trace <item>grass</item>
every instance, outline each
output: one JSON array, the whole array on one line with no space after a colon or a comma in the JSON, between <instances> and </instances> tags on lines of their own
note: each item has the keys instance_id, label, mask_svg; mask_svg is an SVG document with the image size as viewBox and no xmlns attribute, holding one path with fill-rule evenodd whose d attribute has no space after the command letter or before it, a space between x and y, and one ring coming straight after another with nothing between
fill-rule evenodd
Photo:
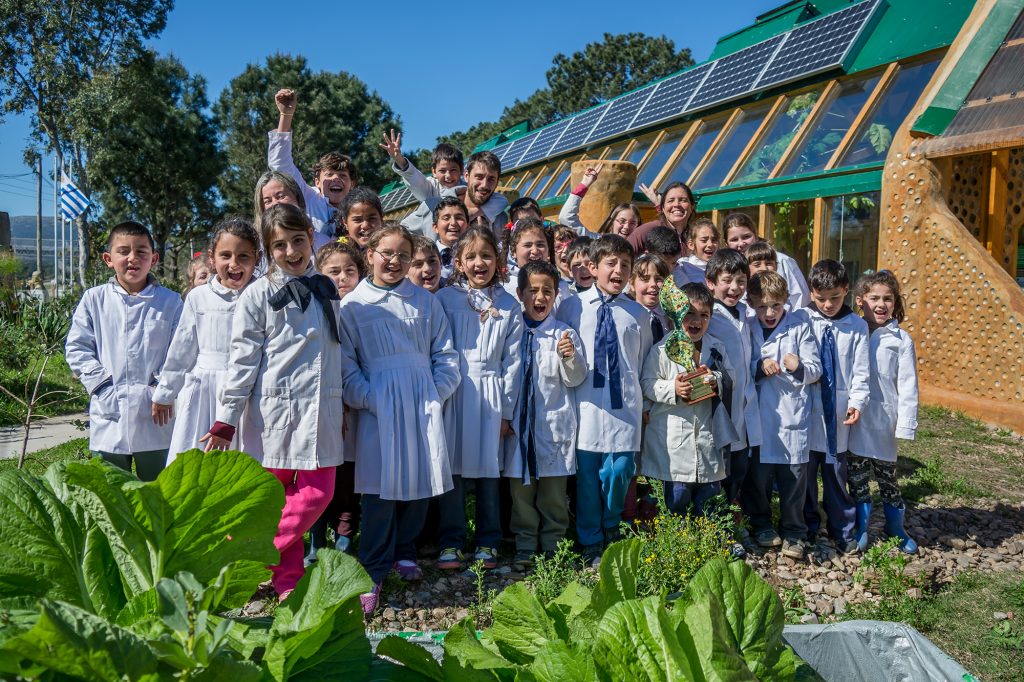
<instances>
[{"instance_id":1,"label":"grass","mask_svg":"<svg viewBox=\"0 0 1024 682\"><path fill-rule=\"evenodd\" d=\"M91 457L88 447L88 438L77 438L58 446L41 450L27 455L24 468L28 472L35 475L42 475L51 464L57 461L87 459ZM10 459L0 459L0 472L17 468L17 458Z\"/></svg>"},{"instance_id":2,"label":"grass","mask_svg":"<svg viewBox=\"0 0 1024 682\"><path fill-rule=\"evenodd\" d=\"M53 416L78 412L84 413L87 408L88 399L80 382L75 379L62 354L58 353L53 355L48 364L40 388L40 395L49 391L70 391L71 395L55 397L59 399L52 404L34 409L34 413L44 416ZM26 379L28 383L28 394L31 395L39 366L34 359L20 367L0 366L0 385L21 398L26 398ZM0 394L0 427L18 425L23 422L24 408L6 395Z\"/></svg>"}]
</instances>

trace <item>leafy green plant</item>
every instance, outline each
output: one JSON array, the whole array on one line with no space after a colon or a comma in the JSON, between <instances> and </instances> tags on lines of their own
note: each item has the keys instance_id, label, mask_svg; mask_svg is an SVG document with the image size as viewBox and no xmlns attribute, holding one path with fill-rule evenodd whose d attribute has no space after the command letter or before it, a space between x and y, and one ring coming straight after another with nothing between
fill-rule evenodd
<instances>
[{"instance_id":1,"label":"leafy green plant","mask_svg":"<svg viewBox=\"0 0 1024 682\"><path fill-rule=\"evenodd\" d=\"M535 557L533 569L526 579L526 583L540 602L546 604L552 601L572 583L576 582L591 588L597 581L596 575L591 571L586 570L582 557L573 550L573 541L566 538L559 542L554 553L549 556L541 554Z\"/></svg>"},{"instance_id":2,"label":"leafy green plant","mask_svg":"<svg viewBox=\"0 0 1024 682\"><path fill-rule=\"evenodd\" d=\"M812 613L811 609L807 605L806 598L802 590L799 586L793 586L787 590L782 594L781 598L785 612L785 620L787 624L799 624L803 616Z\"/></svg>"},{"instance_id":3,"label":"leafy green plant","mask_svg":"<svg viewBox=\"0 0 1024 682\"><path fill-rule=\"evenodd\" d=\"M919 579L906 574L906 568L911 559L898 548L899 538L891 538L885 542L874 545L865 552L855 578L858 582L870 584L880 598L877 603L867 602L849 604L846 619L866 619L896 621L914 624L921 609L921 600L909 597L908 590L919 586Z\"/></svg>"},{"instance_id":4,"label":"leafy green plant","mask_svg":"<svg viewBox=\"0 0 1024 682\"><path fill-rule=\"evenodd\" d=\"M487 571L482 560L478 560L468 568L474 576L475 599L468 610L477 628L483 628L489 620L490 606L496 595L496 590L486 588L485 581Z\"/></svg>"},{"instance_id":5,"label":"leafy green plant","mask_svg":"<svg viewBox=\"0 0 1024 682\"><path fill-rule=\"evenodd\" d=\"M637 591L636 575L643 543L635 538L610 545L602 558L599 583L592 589L573 582L549 604L543 604L523 583L510 586L493 601L493 625L478 638L469 617L450 630L444 640L445 656L441 665L394 637L383 640L378 651L400 662L414 680L501 680L574 681L648 679L655 680L718 680L793 679L797 674L799 659L782 641L783 608L773 590L744 563L718 560L707 563L694 577L680 598L669 605L662 596L641 597Z\"/></svg>"}]
</instances>

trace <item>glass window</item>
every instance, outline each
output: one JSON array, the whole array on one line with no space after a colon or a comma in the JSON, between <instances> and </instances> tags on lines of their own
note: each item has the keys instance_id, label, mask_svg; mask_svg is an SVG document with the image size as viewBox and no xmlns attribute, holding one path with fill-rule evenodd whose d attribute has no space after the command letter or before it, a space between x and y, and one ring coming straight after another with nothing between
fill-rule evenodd
<instances>
[{"instance_id":1,"label":"glass window","mask_svg":"<svg viewBox=\"0 0 1024 682\"><path fill-rule=\"evenodd\" d=\"M572 165L571 161L567 161L563 166L562 170L557 174L542 197L538 197L538 200L545 199L556 196L558 196L559 190L570 176Z\"/></svg>"},{"instance_id":2,"label":"glass window","mask_svg":"<svg viewBox=\"0 0 1024 682\"><path fill-rule=\"evenodd\" d=\"M834 259L844 264L851 280L851 284L862 275L877 269L880 192L844 195L827 199L828 221L827 232L823 237L821 247L821 257Z\"/></svg>"},{"instance_id":3,"label":"glass window","mask_svg":"<svg viewBox=\"0 0 1024 682\"><path fill-rule=\"evenodd\" d=\"M667 184L676 181L687 182L692 173L720 133L725 123L725 119L718 119L706 123L688 146L679 157L672 169L667 175L663 184Z\"/></svg>"},{"instance_id":4,"label":"glass window","mask_svg":"<svg viewBox=\"0 0 1024 682\"><path fill-rule=\"evenodd\" d=\"M500 183L502 186L511 187L515 187L516 176L512 176Z\"/></svg>"},{"instance_id":5,"label":"glass window","mask_svg":"<svg viewBox=\"0 0 1024 682\"><path fill-rule=\"evenodd\" d=\"M533 174L533 171L529 171L522 175L519 181L514 187L520 191L524 191L528 185L529 181Z\"/></svg>"},{"instance_id":6,"label":"glass window","mask_svg":"<svg viewBox=\"0 0 1024 682\"><path fill-rule=\"evenodd\" d=\"M826 165L879 81L880 76L876 75L865 79L847 81L839 85L837 92L828 103L822 104L825 108L817 119L815 126L805 137L780 175L790 175L821 171Z\"/></svg>"},{"instance_id":7,"label":"glass window","mask_svg":"<svg viewBox=\"0 0 1024 682\"><path fill-rule=\"evenodd\" d=\"M669 158L676 148L688 129L687 127L683 127L667 134L654 152L651 157L638 174L638 183L649 185L654 182L658 174L664 166Z\"/></svg>"},{"instance_id":8,"label":"glass window","mask_svg":"<svg viewBox=\"0 0 1024 682\"><path fill-rule=\"evenodd\" d=\"M526 196L534 196L536 199L536 193L543 189L548 180L554 172L554 166L549 166L540 172L535 183L530 187L524 186L520 191L521 195ZM529 191L529 195L525 193Z\"/></svg>"},{"instance_id":9,"label":"glass window","mask_svg":"<svg viewBox=\"0 0 1024 682\"><path fill-rule=\"evenodd\" d=\"M622 157L624 152L630 141L627 139L610 147L609 152L604 156L605 160L620 160Z\"/></svg>"},{"instance_id":10,"label":"glass window","mask_svg":"<svg viewBox=\"0 0 1024 682\"><path fill-rule=\"evenodd\" d=\"M777 203L769 205L769 230L770 240L776 249L794 258L803 272L808 273L811 264L814 227L813 200Z\"/></svg>"},{"instance_id":11,"label":"glass window","mask_svg":"<svg viewBox=\"0 0 1024 682\"><path fill-rule=\"evenodd\" d=\"M639 139L636 144L625 159L622 159L637 165L641 162L656 137L655 135L651 135Z\"/></svg>"},{"instance_id":12,"label":"glass window","mask_svg":"<svg viewBox=\"0 0 1024 682\"><path fill-rule=\"evenodd\" d=\"M821 93L820 89L798 95L792 98L784 110L780 111L764 136L757 144L756 150L745 163L730 184L735 184L762 181L767 179L811 112Z\"/></svg>"},{"instance_id":13,"label":"glass window","mask_svg":"<svg viewBox=\"0 0 1024 682\"><path fill-rule=\"evenodd\" d=\"M872 117L859 129L857 140L844 156L838 165L845 166L884 161L894 133L903 122L909 112L919 98L922 91L937 66L937 60L902 67L893 82L889 85Z\"/></svg>"},{"instance_id":14,"label":"glass window","mask_svg":"<svg viewBox=\"0 0 1024 682\"><path fill-rule=\"evenodd\" d=\"M735 124L725 140L719 147L714 157L694 183L693 190L718 187L722 185L727 175L748 144L767 114L768 104L742 112L739 121Z\"/></svg>"}]
</instances>

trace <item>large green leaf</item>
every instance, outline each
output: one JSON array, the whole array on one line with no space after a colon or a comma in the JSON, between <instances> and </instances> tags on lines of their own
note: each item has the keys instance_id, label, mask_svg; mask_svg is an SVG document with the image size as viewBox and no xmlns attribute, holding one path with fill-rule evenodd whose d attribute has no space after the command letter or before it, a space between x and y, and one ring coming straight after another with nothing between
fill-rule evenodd
<instances>
[{"instance_id":1,"label":"large green leaf","mask_svg":"<svg viewBox=\"0 0 1024 682\"><path fill-rule=\"evenodd\" d=\"M520 664L529 663L548 642L559 639L554 623L541 604L523 583L516 583L507 587L494 601L492 605L493 625L487 632L505 658Z\"/></svg>"},{"instance_id":2,"label":"large green leaf","mask_svg":"<svg viewBox=\"0 0 1024 682\"><path fill-rule=\"evenodd\" d=\"M32 629L6 642L5 648L49 670L80 679L99 682L111 680L157 681L159 666L156 655L143 639L73 605L44 599L40 602L42 611L38 621Z\"/></svg>"},{"instance_id":3,"label":"large green leaf","mask_svg":"<svg viewBox=\"0 0 1024 682\"><path fill-rule=\"evenodd\" d=\"M700 601L684 607L680 603L672 613L671 619L676 622L676 634L681 643L690 642L697 654L705 675L709 681L724 682L753 682L757 680L735 648L721 605L714 595L706 594Z\"/></svg>"},{"instance_id":4,"label":"large green leaf","mask_svg":"<svg viewBox=\"0 0 1024 682\"><path fill-rule=\"evenodd\" d=\"M597 679L595 665L589 647L585 646L578 646L570 647L566 642L559 640L554 640L546 643L536 656L530 669L538 682L591 682Z\"/></svg>"},{"instance_id":5,"label":"large green leaf","mask_svg":"<svg viewBox=\"0 0 1024 682\"><path fill-rule=\"evenodd\" d=\"M659 598L649 597L642 600L634 599L617 603L608 609L599 624L593 650L599 679L608 681L629 680L649 680L671 682L682 680L703 681L704 677L696 651L691 646L684 648L676 634L676 628Z\"/></svg>"},{"instance_id":6,"label":"large green leaf","mask_svg":"<svg viewBox=\"0 0 1024 682\"><path fill-rule=\"evenodd\" d=\"M593 639L599 617L592 606L593 594L589 588L575 581L566 586L560 595L546 605L545 610L553 622L559 637L564 640L576 643Z\"/></svg>"},{"instance_id":7,"label":"large green leaf","mask_svg":"<svg viewBox=\"0 0 1024 682\"><path fill-rule=\"evenodd\" d=\"M160 579L184 571L191 572L203 584L215 579L222 567L235 560L272 564L279 558L272 544L284 498L282 485L249 456L234 451L205 455L196 450L181 455L150 484L124 478L124 473L100 461L67 464L66 477L69 493L105 533L129 597L151 590ZM248 589L253 577L252 571L243 577Z\"/></svg>"},{"instance_id":8,"label":"large green leaf","mask_svg":"<svg viewBox=\"0 0 1024 682\"><path fill-rule=\"evenodd\" d=\"M377 656L385 656L401 664L412 675L406 676L411 679L430 680L441 682L445 679L441 667L427 650L398 636L389 636L380 641L376 650Z\"/></svg>"},{"instance_id":9,"label":"large green leaf","mask_svg":"<svg viewBox=\"0 0 1024 682\"><path fill-rule=\"evenodd\" d=\"M327 548L318 554L318 560L300 581L293 592L277 609L263 660L264 671L274 680L350 679L365 676L369 670L371 649L365 633L359 595L373 589L373 582L354 558Z\"/></svg>"},{"instance_id":10,"label":"large green leaf","mask_svg":"<svg viewBox=\"0 0 1024 682\"><path fill-rule=\"evenodd\" d=\"M639 539L634 538L614 543L606 549L602 557L599 570L599 583L593 594L593 605L598 614L602 614L611 606L624 600L636 599L637 595L637 585L636 578L638 574L642 544Z\"/></svg>"},{"instance_id":11,"label":"large green leaf","mask_svg":"<svg viewBox=\"0 0 1024 682\"><path fill-rule=\"evenodd\" d=\"M444 640L445 653L442 665L446 680L453 682L484 682L496 680L511 682L516 679L517 666L484 646L477 638L472 618L468 617L448 630Z\"/></svg>"},{"instance_id":12,"label":"large green leaf","mask_svg":"<svg viewBox=\"0 0 1024 682\"><path fill-rule=\"evenodd\" d=\"M710 594L722 605L732 645L739 653L755 676L760 679L777 679L785 675L792 675L796 660L781 639L784 623L784 608L771 586L743 561L714 560L706 564L696 573L687 587L683 598L689 603L699 603Z\"/></svg>"}]
</instances>

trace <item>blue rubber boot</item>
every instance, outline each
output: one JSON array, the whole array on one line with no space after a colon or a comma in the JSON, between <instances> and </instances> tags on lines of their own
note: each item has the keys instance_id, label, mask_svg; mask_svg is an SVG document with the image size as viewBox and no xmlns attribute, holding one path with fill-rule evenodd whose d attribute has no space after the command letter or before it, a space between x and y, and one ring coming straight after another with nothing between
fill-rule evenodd
<instances>
[{"instance_id":1,"label":"blue rubber boot","mask_svg":"<svg viewBox=\"0 0 1024 682\"><path fill-rule=\"evenodd\" d=\"M885 526L885 531L888 537L898 537L900 540L899 546L900 550L907 554L915 554L918 550L918 545L907 533L904 527L905 508L902 504L898 507L887 502L884 506Z\"/></svg>"},{"instance_id":2,"label":"blue rubber boot","mask_svg":"<svg viewBox=\"0 0 1024 682\"><path fill-rule=\"evenodd\" d=\"M872 502L857 502L855 506L856 518L854 532L854 538L861 553L865 552L869 543L869 522L872 506Z\"/></svg>"}]
</instances>

